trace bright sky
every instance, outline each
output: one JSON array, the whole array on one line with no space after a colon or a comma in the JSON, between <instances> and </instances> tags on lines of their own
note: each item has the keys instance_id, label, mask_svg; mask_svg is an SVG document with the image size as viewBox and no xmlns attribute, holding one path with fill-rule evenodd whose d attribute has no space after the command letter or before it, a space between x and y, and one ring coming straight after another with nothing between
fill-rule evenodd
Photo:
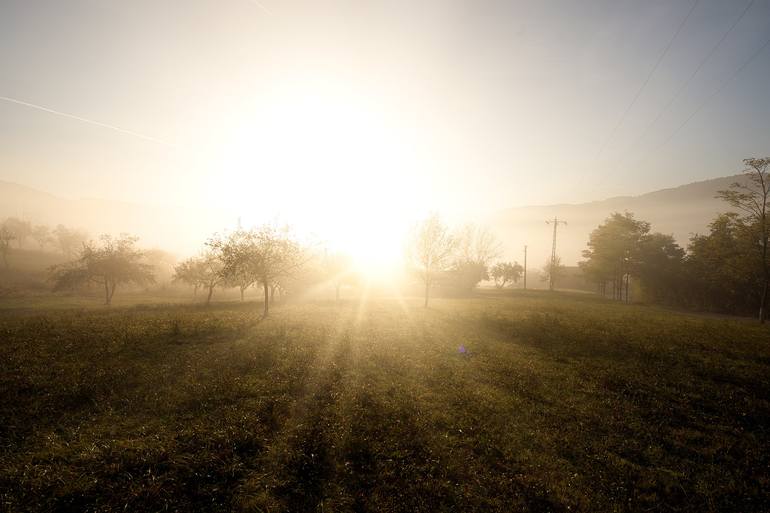
<instances>
[{"instance_id":1,"label":"bright sky","mask_svg":"<svg viewBox=\"0 0 770 513\"><path fill-rule=\"evenodd\" d=\"M634 194L740 171L741 158L770 154L770 46L757 53L770 38L770 0L441 1L145 0L4 0L0 5L0 105L0 178L68 197L92 197L234 209L247 223L277 216L318 230L337 225L337 239L356 239L363 232L394 232L423 212L437 210L458 216L520 205L588 201L618 194ZM61 113L36 109L13 99Z\"/></svg>"}]
</instances>

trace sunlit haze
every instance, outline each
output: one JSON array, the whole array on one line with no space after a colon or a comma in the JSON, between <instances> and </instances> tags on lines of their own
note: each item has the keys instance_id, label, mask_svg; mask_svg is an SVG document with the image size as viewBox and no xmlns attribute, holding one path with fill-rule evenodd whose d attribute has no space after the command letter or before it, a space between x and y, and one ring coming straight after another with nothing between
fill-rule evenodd
<instances>
[{"instance_id":1,"label":"sunlit haze","mask_svg":"<svg viewBox=\"0 0 770 513\"><path fill-rule=\"evenodd\" d=\"M160 236L148 228L142 234L152 245L162 242L185 254L195 250L202 234L233 227L239 218L245 227L278 218L342 251L382 262L400 256L403 235L416 220L435 210L452 223L486 218L507 207L593 201L616 195L632 195L737 172L736 162L768 140L770 105L764 90L770 76L770 51L758 52L770 33L770 3L755 1L746 15L743 3L703 0L694 8L692 2L527 2L340 2L166 1L113 2L78 0L70 2L3 2L0 29L0 178L67 198L99 198L175 208L196 224Z\"/></svg>"}]
</instances>

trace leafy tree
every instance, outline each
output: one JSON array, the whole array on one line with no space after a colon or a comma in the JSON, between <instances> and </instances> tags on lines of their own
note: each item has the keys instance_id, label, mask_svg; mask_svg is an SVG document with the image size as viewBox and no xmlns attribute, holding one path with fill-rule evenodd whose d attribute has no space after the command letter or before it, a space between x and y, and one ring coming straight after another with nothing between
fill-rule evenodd
<instances>
[{"instance_id":1,"label":"leafy tree","mask_svg":"<svg viewBox=\"0 0 770 513\"><path fill-rule=\"evenodd\" d=\"M629 280L634 268L634 264L638 247L641 240L650 230L649 223L636 220L633 214L628 212L622 214L615 212L598 227L591 233L587 244L588 248L582 252L586 260L579 264L588 278L596 282L602 295L606 295L606 285L611 284L612 298L622 300L624 288L626 302L628 298Z\"/></svg>"},{"instance_id":2,"label":"leafy tree","mask_svg":"<svg viewBox=\"0 0 770 513\"><path fill-rule=\"evenodd\" d=\"M77 259L61 266L54 266L51 271L55 290L71 289L89 283L96 283L104 287L106 305L110 305L114 294L118 285L128 283L141 285L155 282L151 266L142 262L143 252L135 248L138 238L123 234L118 239L104 234L100 239L100 245L90 242L84 245Z\"/></svg>"},{"instance_id":3,"label":"leafy tree","mask_svg":"<svg viewBox=\"0 0 770 513\"><path fill-rule=\"evenodd\" d=\"M213 249L220 252L223 265L222 276L227 280L240 279L249 279L262 285L264 293L263 317L268 315L271 289L279 280L291 275L303 265L307 259L301 246L290 236L288 228L280 229L270 225L264 225L257 229L245 230L236 238L226 238L214 237L207 244Z\"/></svg>"},{"instance_id":4,"label":"leafy tree","mask_svg":"<svg viewBox=\"0 0 770 513\"><path fill-rule=\"evenodd\" d=\"M508 262L500 262L491 268L491 272L490 273L495 282L495 286L500 289L504 288L507 283L517 283L523 273L523 267L516 262L512 263Z\"/></svg>"},{"instance_id":5,"label":"leafy tree","mask_svg":"<svg viewBox=\"0 0 770 513\"><path fill-rule=\"evenodd\" d=\"M654 302L672 302L680 299L679 291L683 280L683 260L686 252L679 246L671 235L665 235L657 232L643 235L639 240L633 252L632 272L638 279L643 296L647 299Z\"/></svg>"},{"instance_id":6,"label":"leafy tree","mask_svg":"<svg viewBox=\"0 0 770 513\"><path fill-rule=\"evenodd\" d=\"M770 236L770 222L768 222L768 199L770 195L770 174L767 169L770 164L770 157L765 158L754 158L744 159L744 164L748 167L744 172L749 180L745 183L738 182L731 184L730 189L719 191L717 196L741 211L744 223L754 228L757 243L754 246L752 253L758 253L759 257L757 265L761 271L761 290L759 306L759 321L764 324L767 315L766 307L770 282L770 261L768 261L768 240Z\"/></svg>"},{"instance_id":7,"label":"leafy tree","mask_svg":"<svg viewBox=\"0 0 770 513\"><path fill-rule=\"evenodd\" d=\"M452 263L453 253L457 245L457 239L450 234L448 229L441 221L437 214L433 214L416 226L410 242L408 255L412 265L417 268L425 287L424 305L427 309L430 289L439 274L444 273L449 270Z\"/></svg>"},{"instance_id":8,"label":"leafy tree","mask_svg":"<svg viewBox=\"0 0 770 513\"><path fill-rule=\"evenodd\" d=\"M706 235L696 235L691 238L685 263L685 270L688 286L688 303L692 306L727 312L743 313L755 308L760 299L760 289L756 285L761 282L759 259L761 254L755 250L756 241L755 230L750 226L736 213L720 214L709 226L710 233Z\"/></svg>"}]
</instances>

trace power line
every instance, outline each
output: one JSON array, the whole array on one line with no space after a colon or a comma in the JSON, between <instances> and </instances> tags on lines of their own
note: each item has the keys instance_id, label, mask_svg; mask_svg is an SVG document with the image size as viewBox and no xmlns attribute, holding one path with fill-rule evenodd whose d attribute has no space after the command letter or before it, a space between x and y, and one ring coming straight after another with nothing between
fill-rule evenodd
<instances>
[{"instance_id":1,"label":"power line","mask_svg":"<svg viewBox=\"0 0 770 513\"><path fill-rule=\"evenodd\" d=\"M644 139L649 131L659 120L684 91L692 80L696 77L703 67L717 51L737 25L745 16L756 0L750 0L740 15L731 25L728 29L700 62L693 72L670 99L667 103L658 113L651 123L648 124L641 134L628 149L630 150L637 146L640 141Z\"/></svg>"},{"instance_id":2,"label":"power line","mask_svg":"<svg viewBox=\"0 0 770 513\"><path fill-rule=\"evenodd\" d=\"M547 220L545 224L553 224L552 249L550 262L549 279L549 290L553 290L555 282L556 263L557 255L556 251L557 235L557 229L559 224L567 225L567 222L563 220L560 220L555 216L553 220Z\"/></svg>"},{"instance_id":3,"label":"power line","mask_svg":"<svg viewBox=\"0 0 770 513\"><path fill-rule=\"evenodd\" d=\"M605 140L596 156L597 160L600 157L617 132L624 122L628 114L639 98L677 38L698 4L700 0L695 0L687 14L666 46L634 97L623 113L618 122Z\"/></svg>"},{"instance_id":4,"label":"power line","mask_svg":"<svg viewBox=\"0 0 770 513\"><path fill-rule=\"evenodd\" d=\"M706 97L698 106L666 139L661 145L656 148L656 151L666 146L702 109L707 103L721 92L730 83L757 57L770 45L770 36L762 46L757 49L734 73L724 81L720 85L713 93Z\"/></svg>"}]
</instances>

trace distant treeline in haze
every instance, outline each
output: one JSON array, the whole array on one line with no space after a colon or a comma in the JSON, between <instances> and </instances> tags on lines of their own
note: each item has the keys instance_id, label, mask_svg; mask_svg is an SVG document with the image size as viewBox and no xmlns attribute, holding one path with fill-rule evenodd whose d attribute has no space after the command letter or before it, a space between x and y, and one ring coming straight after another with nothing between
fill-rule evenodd
<instances>
[{"instance_id":1,"label":"distant treeline in haze","mask_svg":"<svg viewBox=\"0 0 770 513\"><path fill-rule=\"evenodd\" d=\"M0 253L5 267L9 268L9 255L24 248L58 252L63 260L47 267L54 291L74 291L98 287L109 305L117 288L150 286L160 279L170 284L183 284L204 292L207 304L216 289L238 289L242 300L247 289L260 288L265 316L276 295L296 295L311 290L330 287L338 300L341 288L359 285L363 279L347 255L330 252L321 245L300 241L289 228L269 225L212 235L205 243L199 255L180 262L164 250L139 250L136 237L125 234L115 237L104 235L94 242L84 231L60 225L53 227L38 225L13 217L0 222ZM770 277L767 248L770 225L767 220L769 159L745 159L747 180L717 193L734 211L717 215L709 225L709 233L693 235L685 249L670 235L652 231L652 225L629 212L613 213L591 233L579 267L585 280L594 285L596 293L620 301L648 302L708 311L745 315L758 313L764 321ZM404 268L408 286L419 287L427 306L431 294L465 294L487 280L502 288L520 282L525 270L518 262L501 261L501 244L488 229L470 225L452 231L435 213L416 225L409 235ZM557 286L567 271L558 255L543 264L539 277Z\"/></svg>"}]
</instances>

